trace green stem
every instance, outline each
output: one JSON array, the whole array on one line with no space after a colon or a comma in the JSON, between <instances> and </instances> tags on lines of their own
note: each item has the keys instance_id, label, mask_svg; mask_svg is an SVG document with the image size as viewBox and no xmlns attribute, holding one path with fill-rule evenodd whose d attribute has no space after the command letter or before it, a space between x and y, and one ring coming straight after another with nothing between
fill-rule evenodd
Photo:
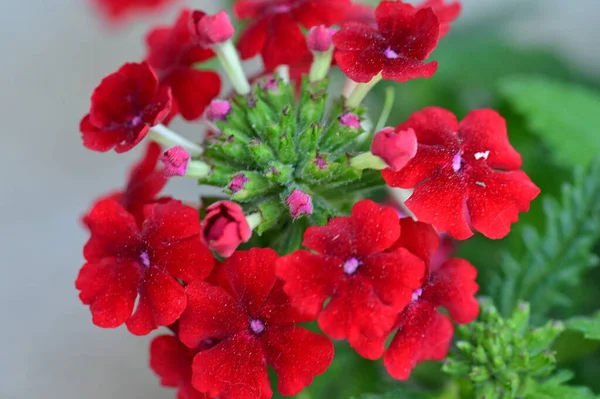
<instances>
[{"instance_id":1,"label":"green stem","mask_svg":"<svg viewBox=\"0 0 600 399\"><path fill-rule=\"evenodd\" d=\"M334 51L334 47L332 45L330 49L324 52L317 51L313 51L314 59L310 69L309 78L310 82L317 82L323 80L327 75L330 69Z\"/></svg>"},{"instance_id":2,"label":"green stem","mask_svg":"<svg viewBox=\"0 0 600 399\"><path fill-rule=\"evenodd\" d=\"M390 115L392 109L394 104L395 96L395 92L394 88L390 86L386 88L385 93L385 97L383 109L374 131L377 132L384 128Z\"/></svg>"},{"instance_id":3,"label":"green stem","mask_svg":"<svg viewBox=\"0 0 600 399\"><path fill-rule=\"evenodd\" d=\"M211 166L204 162L200 161L190 161L187 167L185 176L194 178L199 179L208 177L211 171Z\"/></svg>"},{"instance_id":4,"label":"green stem","mask_svg":"<svg viewBox=\"0 0 600 399\"><path fill-rule=\"evenodd\" d=\"M167 147L180 146L182 147L192 155L199 155L203 153L203 148L199 145L174 132L162 124L158 124L150 128L150 130L147 137L152 140L161 144Z\"/></svg>"},{"instance_id":5,"label":"green stem","mask_svg":"<svg viewBox=\"0 0 600 399\"><path fill-rule=\"evenodd\" d=\"M379 170L387 169L387 165L380 157L376 156L370 152L366 152L358 155L354 157L350 160L350 165L354 168L360 170L368 169Z\"/></svg>"},{"instance_id":6,"label":"green stem","mask_svg":"<svg viewBox=\"0 0 600 399\"><path fill-rule=\"evenodd\" d=\"M252 231L253 230L262 222L262 216L260 212L256 212L247 216L246 219Z\"/></svg>"},{"instance_id":7,"label":"green stem","mask_svg":"<svg viewBox=\"0 0 600 399\"><path fill-rule=\"evenodd\" d=\"M368 83L359 83L352 93L347 99L346 104L349 108L357 108L361 103L372 88L383 79L381 73L376 76Z\"/></svg>"},{"instance_id":8,"label":"green stem","mask_svg":"<svg viewBox=\"0 0 600 399\"><path fill-rule=\"evenodd\" d=\"M233 87L236 92L243 95L250 93L250 86L242 68L240 57L235 48L232 41L230 39L224 43L215 45L213 48L226 73L231 81Z\"/></svg>"}]
</instances>

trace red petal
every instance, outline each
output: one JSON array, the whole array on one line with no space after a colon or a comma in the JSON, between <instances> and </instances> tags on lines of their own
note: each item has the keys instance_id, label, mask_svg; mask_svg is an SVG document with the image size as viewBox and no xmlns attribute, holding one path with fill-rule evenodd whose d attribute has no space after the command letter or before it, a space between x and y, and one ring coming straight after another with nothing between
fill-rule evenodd
<instances>
[{"instance_id":1,"label":"red petal","mask_svg":"<svg viewBox=\"0 0 600 399\"><path fill-rule=\"evenodd\" d=\"M316 314L307 312L304 309L292 306L290 297L283 291L284 282L278 279L269 295L265 304L258 317L262 321L267 325L276 326L289 326L301 323L313 321L316 319Z\"/></svg>"},{"instance_id":2,"label":"red petal","mask_svg":"<svg viewBox=\"0 0 600 399\"><path fill-rule=\"evenodd\" d=\"M339 287L337 292L318 317L318 324L324 333L334 339L347 339L352 347L363 357L374 360L383 355L385 340L397 319L398 309L384 304L375 294L369 284L365 284L363 279L349 278L347 282L343 287Z\"/></svg>"},{"instance_id":3,"label":"red petal","mask_svg":"<svg viewBox=\"0 0 600 399\"><path fill-rule=\"evenodd\" d=\"M154 264L163 265L164 269L170 274L187 283L197 280L203 280L209 275L213 268L215 261L211 251L204 245L200 237L199 236L182 240L184 241L173 242L153 251L150 256Z\"/></svg>"},{"instance_id":4,"label":"red petal","mask_svg":"<svg viewBox=\"0 0 600 399\"><path fill-rule=\"evenodd\" d=\"M512 223L517 222L519 212L525 212L529 210L530 202L538 196L540 190L523 171L500 172L492 170L486 167L471 168L468 177L468 197L467 204L473 228L489 238L496 239L502 238L508 234Z\"/></svg>"},{"instance_id":5,"label":"red petal","mask_svg":"<svg viewBox=\"0 0 600 399\"><path fill-rule=\"evenodd\" d=\"M91 233L91 237L84 247L84 255L85 259L91 262L96 262L105 257L116 257L120 259L137 259L141 246L140 235L134 218L120 204L113 200L108 199L97 202L86 218L86 222Z\"/></svg>"},{"instance_id":6,"label":"red petal","mask_svg":"<svg viewBox=\"0 0 600 399\"><path fill-rule=\"evenodd\" d=\"M275 263L278 257L277 253L269 248L253 248L247 251L236 251L231 257L227 259L219 269L221 286L231 294L237 302L243 304L249 314L254 317L258 317L262 312L266 301L273 288L277 278L275 274Z\"/></svg>"},{"instance_id":7,"label":"red petal","mask_svg":"<svg viewBox=\"0 0 600 399\"><path fill-rule=\"evenodd\" d=\"M330 26L340 22L346 11L351 5L351 0L328 0L326 3L321 0L306 0L299 6L292 9L293 16L304 25L304 27L309 28L320 25Z\"/></svg>"},{"instance_id":8,"label":"red petal","mask_svg":"<svg viewBox=\"0 0 600 399\"><path fill-rule=\"evenodd\" d=\"M420 362L427 360L442 360L447 354L453 332L451 323L430 304L425 301L416 301L400 316L400 327L390 346L384 354L384 365L392 377L402 380L408 379L413 368Z\"/></svg>"},{"instance_id":9,"label":"red petal","mask_svg":"<svg viewBox=\"0 0 600 399\"><path fill-rule=\"evenodd\" d=\"M249 328L247 317L237 301L233 298L222 288L213 286L203 281L195 281L186 287L187 301L187 306L179 321L179 339L189 347L198 347L202 340L227 337L239 331L245 331Z\"/></svg>"},{"instance_id":10,"label":"red petal","mask_svg":"<svg viewBox=\"0 0 600 399\"><path fill-rule=\"evenodd\" d=\"M106 258L102 262L85 264L80 271L75 284L80 293L80 298L84 304L89 304L93 322L97 326L105 328L115 328L124 323L131 315L134 306L140 274L137 264L133 262L118 262L113 258Z\"/></svg>"},{"instance_id":11,"label":"red petal","mask_svg":"<svg viewBox=\"0 0 600 399\"><path fill-rule=\"evenodd\" d=\"M414 79L421 78L429 78L433 76L437 70L437 62L424 63L420 61L406 58L398 58L396 59L386 60L383 66L382 75L385 80L392 80L401 83Z\"/></svg>"},{"instance_id":12,"label":"red petal","mask_svg":"<svg viewBox=\"0 0 600 399\"><path fill-rule=\"evenodd\" d=\"M270 385L267 372L267 366L264 356L262 346L256 338L245 333L239 333L221 342L212 348L198 353L193 362L193 374L192 381L195 388L206 393L211 397L218 397L224 399L250 398L257 399L270 399L273 395Z\"/></svg>"},{"instance_id":13,"label":"red petal","mask_svg":"<svg viewBox=\"0 0 600 399\"><path fill-rule=\"evenodd\" d=\"M445 167L437 175L419 185L405 204L415 215L420 220L426 223L432 224L440 232L446 232L457 239L466 239L473 235L466 217L467 185L460 176L453 171L451 167Z\"/></svg>"},{"instance_id":14,"label":"red petal","mask_svg":"<svg viewBox=\"0 0 600 399\"><path fill-rule=\"evenodd\" d=\"M353 206L351 217L354 222L353 237L352 236L353 253L347 255L356 255L361 256L384 251L393 245L400 235L400 227L398 215L392 208L382 206L370 200L363 200L358 202Z\"/></svg>"},{"instance_id":15,"label":"red petal","mask_svg":"<svg viewBox=\"0 0 600 399\"><path fill-rule=\"evenodd\" d=\"M84 117L80 123L80 131L82 135L83 145L90 150L101 152L105 152L114 148L115 144L122 140L122 135L120 131L108 131L102 130L91 124L89 114Z\"/></svg>"},{"instance_id":16,"label":"red petal","mask_svg":"<svg viewBox=\"0 0 600 399\"><path fill-rule=\"evenodd\" d=\"M265 18L249 25L242 33L238 41L237 47L240 53L241 58L245 60L253 57L260 53L264 47L267 40L267 27L269 19Z\"/></svg>"},{"instance_id":17,"label":"red petal","mask_svg":"<svg viewBox=\"0 0 600 399\"><path fill-rule=\"evenodd\" d=\"M221 83L219 75L211 71L201 71L185 67L181 67L171 73L168 78L164 83L170 86L174 100L183 118L187 120L194 120L202 116L205 109L215 97L219 95L221 88Z\"/></svg>"},{"instance_id":18,"label":"red petal","mask_svg":"<svg viewBox=\"0 0 600 399\"><path fill-rule=\"evenodd\" d=\"M433 274L430 282L423 294L423 298L431 302L436 306L441 306L447 309L452 319L458 323L463 324L472 322L477 316L479 312L479 306L477 301L475 295L479 288L478 284L474 281L477 275L477 269L464 259L451 259L442 264Z\"/></svg>"},{"instance_id":19,"label":"red petal","mask_svg":"<svg viewBox=\"0 0 600 399\"><path fill-rule=\"evenodd\" d=\"M152 342L150 348L150 368L160 377L162 386L176 387L180 386L191 380L191 367L193 356L192 351L185 346L174 336L167 335L163 335L155 338Z\"/></svg>"},{"instance_id":20,"label":"red petal","mask_svg":"<svg viewBox=\"0 0 600 399\"><path fill-rule=\"evenodd\" d=\"M325 300L333 294L337 282L342 276L343 271L340 266L341 260L335 261L335 259L320 256L306 251L300 250L280 258L277 262L277 275L285 281L284 290L291 298L295 306L301 310L313 315L318 314L322 308Z\"/></svg>"},{"instance_id":21,"label":"red petal","mask_svg":"<svg viewBox=\"0 0 600 399\"><path fill-rule=\"evenodd\" d=\"M433 146L421 144L418 147L417 154L399 171L393 171L390 169L385 169L381 172L384 179L389 186L407 189L416 187L420 183L438 174L438 171L445 166L451 164L453 155L448 149L440 146Z\"/></svg>"},{"instance_id":22,"label":"red petal","mask_svg":"<svg viewBox=\"0 0 600 399\"><path fill-rule=\"evenodd\" d=\"M425 265L421 259L414 255L404 248L399 248L393 252L376 254L370 256L364 259L365 264L360 267L358 273L367 277L372 285L374 293L382 302L395 308L398 313L403 310L405 306L409 304L411 300L413 291L421 287L425 269Z\"/></svg>"},{"instance_id":23,"label":"red petal","mask_svg":"<svg viewBox=\"0 0 600 399\"><path fill-rule=\"evenodd\" d=\"M436 15L431 9L421 9L415 13L410 23L405 27L397 22L394 26L395 31L392 36L387 36L392 49L396 49L402 56L417 60L426 60L436 47L439 40L440 25Z\"/></svg>"},{"instance_id":24,"label":"red petal","mask_svg":"<svg viewBox=\"0 0 600 399\"><path fill-rule=\"evenodd\" d=\"M353 248L352 236L354 228L352 219L349 217L338 217L333 219L325 226L311 226L306 230L304 235L303 246L321 254L334 257L344 258L352 254Z\"/></svg>"},{"instance_id":25,"label":"red petal","mask_svg":"<svg viewBox=\"0 0 600 399\"><path fill-rule=\"evenodd\" d=\"M157 203L146 206L145 210L146 220L143 225L142 234L145 240L151 248L159 248L172 242L194 237L199 236L200 232L200 218L197 210L189 206L183 205L180 201L172 200L165 203Z\"/></svg>"},{"instance_id":26,"label":"red petal","mask_svg":"<svg viewBox=\"0 0 600 399\"><path fill-rule=\"evenodd\" d=\"M145 335L160 326L166 326L175 322L183 312L186 306L186 296L184 288L172 277L155 266L151 266L144 274L139 290L139 299L137 309L128 321L127 326L130 332L136 335Z\"/></svg>"},{"instance_id":27,"label":"red petal","mask_svg":"<svg viewBox=\"0 0 600 399\"><path fill-rule=\"evenodd\" d=\"M458 122L454 114L447 110L437 107L427 107L420 111L412 114L408 120L397 127L397 130L405 130L411 128L415 131L418 143L428 145L438 145L449 148L453 153L457 153L460 149L457 133L459 128Z\"/></svg>"},{"instance_id":28,"label":"red petal","mask_svg":"<svg viewBox=\"0 0 600 399\"><path fill-rule=\"evenodd\" d=\"M464 158L467 162L472 164L485 162L492 168L511 170L520 168L522 164L521 155L509 144L505 119L495 111L488 109L483 109L470 112L460 124L458 130L463 142ZM488 151L485 159L475 154L484 153Z\"/></svg>"},{"instance_id":29,"label":"red petal","mask_svg":"<svg viewBox=\"0 0 600 399\"><path fill-rule=\"evenodd\" d=\"M394 244L393 249L400 248L405 248L413 254L417 256L424 261L427 266L430 263L431 259L438 249L440 242L439 236L433 227L428 224L416 221L409 217L400 219L401 229L402 232L398 241Z\"/></svg>"},{"instance_id":30,"label":"red petal","mask_svg":"<svg viewBox=\"0 0 600 399\"><path fill-rule=\"evenodd\" d=\"M382 1L376 9L375 14L379 32L387 38L391 38L400 29L405 29L412 25L416 10L412 5L406 3L393 1Z\"/></svg>"},{"instance_id":31,"label":"red petal","mask_svg":"<svg viewBox=\"0 0 600 399\"><path fill-rule=\"evenodd\" d=\"M342 28L337 32L334 35L332 39L335 46L338 51L362 51L371 47L385 50L386 43L377 30L365 23L356 21L351 21L344 24Z\"/></svg>"},{"instance_id":32,"label":"red petal","mask_svg":"<svg viewBox=\"0 0 600 399\"><path fill-rule=\"evenodd\" d=\"M283 328L267 329L260 339L263 343L267 362L274 368L278 378L278 392L285 396L296 395L312 383L314 377L325 372L333 359L334 351L332 342L325 337L301 327L292 327L290 328Z\"/></svg>"},{"instance_id":33,"label":"red petal","mask_svg":"<svg viewBox=\"0 0 600 399\"><path fill-rule=\"evenodd\" d=\"M288 13L281 13L275 15L269 19L269 35L267 35L266 41L261 52L266 70L272 70L280 65L293 65L301 61L309 52L306 43L306 39L297 22Z\"/></svg>"}]
</instances>

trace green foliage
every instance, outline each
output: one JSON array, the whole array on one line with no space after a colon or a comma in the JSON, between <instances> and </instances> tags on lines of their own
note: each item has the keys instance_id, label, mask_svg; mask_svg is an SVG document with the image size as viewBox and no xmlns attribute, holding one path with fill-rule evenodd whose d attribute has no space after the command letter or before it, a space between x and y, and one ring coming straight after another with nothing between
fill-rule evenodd
<instances>
[{"instance_id":1,"label":"green foliage","mask_svg":"<svg viewBox=\"0 0 600 399\"><path fill-rule=\"evenodd\" d=\"M536 77L528 78L510 78L502 81L500 85L500 94L524 116L528 123L530 130L551 147L554 155L558 160L567 165L589 165L600 151L600 134L597 129L600 124L600 93L576 85L560 83L552 80Z\"/></svg>"},{"instance_id":2,"label":"green foliage","mask_svg":"<svg viewBox=\"0 0 600 399\"><path fill-rule=\"evenodd\" d=\"M585 338L595 340L600 340L600 311L594 315L590 317L586 317L580 316L569 319L566 323L567 327L571 329L579 331L583 334Z\"/></svg>"},{"instance_id":3,"label":"green foliage","mask_svg":"<svg viewBox=\"0 0 600 399\"><path fill-rule=\"evenodd\" d=\"M530 302L534 311L534 321L539 321L556 307L566 306L571 303L568 289L579 284L585 272L597 264L598 260L592 251L594 243L600 238L600 166L599 159L585 172L579 168L575 174L574 182L563 187L562 203L550 198L545 198L546 224L543 236L532 226L524 227L522 236L524 247L523 253L504 253L501 269L491 282L490 291L503 315L511 314L519 298Z\"/></svg>"}]
</instances>

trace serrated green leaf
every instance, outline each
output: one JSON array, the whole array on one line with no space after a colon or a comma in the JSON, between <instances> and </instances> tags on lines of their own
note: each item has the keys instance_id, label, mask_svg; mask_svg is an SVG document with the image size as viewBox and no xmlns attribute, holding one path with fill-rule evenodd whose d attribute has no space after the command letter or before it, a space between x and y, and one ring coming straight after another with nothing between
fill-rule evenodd
<instances>
[{"instance_id":1,"label":"serrated green leaf","mask_svg":"<svg viewBox=\"0 0 600 399\"><path fill-rule=\"evenodd\" d=\"M557 159L566 165L588 165L600 152L600 134L598 130L600 123L600 93L577 85L561 83L548 79L536 77L528 78L509 78L501 82L499 86L500 94L522 114L527 121L532 132L552 148Z\"/></svg>"},{"instance_id":2,"label":"serrated green leaf","mask_svg":"<svg viewBox=\"0 0 600 399\"><path fill-rule=\"evenodd\" d=\"M585 338L595 340L600 340L600 312L598 312L594 315L589 317L580 316L569 319L566 323L567 327L571 329L579 331L583 333Z\"/></svg>"},{"instance_id":3,"label":"serrated green leaf","mask_svg":"<svg viewBox=\"0 0 600 399\"><path fill-rule=\"evenodd\" d=\"M525 229L524 239L526 250L515 253L505 253L502 266L499 273L495 275L490 286L490 291L503 315L507 315L511 313L520 298L531 303L533 320L538 322L553 309L563 307L569 303L569 297L566 290L579 285L586 271L598 264L598 259L592 252L594 244L600 237L600 162L600 158L585 172L579 168L576 172L574 182L563 187L562 203L550 198L545 198L546 227L543 235L533 229Z\"/></svg>"}]
</instances>

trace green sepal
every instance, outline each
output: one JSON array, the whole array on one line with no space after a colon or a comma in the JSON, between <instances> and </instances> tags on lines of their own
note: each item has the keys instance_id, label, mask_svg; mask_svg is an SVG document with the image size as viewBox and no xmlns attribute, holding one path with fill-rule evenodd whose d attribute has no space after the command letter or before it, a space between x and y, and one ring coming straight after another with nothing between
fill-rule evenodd
<instances>
[{"instance_id":1,"label":"green sepal","mask_svg":"<svg viewBox=\"0 0 600 399\"><path fill-rule=\"evenodd\" d=\"M232 177L237 173L237 169L233 169L227 165L224 165L211 160L211 170L208 176L202 179L198 180L200 185L208 185L220 187L224 187L229 184Z\"/></svg>"},{"instance_id":2,"label":"green sepal","mask_svg":"<svg viewBox=\"0 0 600 399\"><path fill-rule=\"evenodd\" d=\"M248 145L248 149L256 165L262 168L268 167L270 163L277 159L270 146L267 144L257 139L253 139Z\"/></svg>"},{"instance_id":3,"label":"green sepal","mask_svg":"<svg viewBox=\"0 0 600 399\"><path fill-rule=\"evenodd\" d=\"M261 213L262 219L260 223L255 230L257 234L262 235L266 231L279 225L283 216L287 210L285 208L282 204L278 197L273 197L266 201L261 203L258 207L259 212Z\"/></svg>"},{"instance_id":4,"label":"green sepal","mask_svg":"<svg viewBox=\"0 0 600 399\"><path fill-rule=\"evenodd\" d=\"M285 106L294 107L295 103L294 85L286 84L281 78L276 77L277 87L270 89L265 88L266 79L262 79L257 86L260 86L260 90L256 90L256 94L259 99L267 103L273 111L280 112Z\"/></svg>"},{"instance_id":5,"label":"green sepal","mask_svg":"<svg viewBox=\"0 0 600 399\"><path fill-rule=\"evenodd\" d=\"M203 157L209 164L215 160L216 160L229 165L238 169L244 169L255 163L247 145L241 142L233 136L228 136L220 139L211 141L206 147Z\"/></svg>"},{"instance_id":6,"label":"green sepal","mask_svg":"<svg viewBox=\"0 0 600 399\"><path fill-rule=\"evenodd\" d=\"M244 202L258 198L274 191L277 187L272 184L262 173L251 171L244 171L236 174L235 176L242 175L248 179L244 184L242 189L234 193L228 188L224 191L231 194L231 200L234 201Z\"/></svg>"},{"instance_id":7,"label":"green sepal","mask_svg":"<svg viewBox=\"0 0 600 399\"><path fill-rule=\"evenodd\" d=\"M314 123L306 129L299 133L297 140L297 153L299 157L301 163L303 163L311 154L316 153L317 146L321 132L321 127L318 123Z\"/></svg>"},{"instance_id":8,"label":"green sepal","mask_svg":"<svg viewBox=\"0 0 600 399\"><path fill-rule=\"evenodd\" d=\"M329 84L329 79L325 79L317 82L310 82L307 76L304 76L302 84L298 113L298 124L301 130L310 125L321 122L325 113L327 96L327 91Z\"/></svg>"},{"instance_id":9,"label":"green sepal","mask_svg":"<svg viewBox=\"0 0 600 399\"><path fill-rule=\"evenodd\" d=\"M284 164L280 162L274 161L269 164L267 170L265 174L266 178L271 182L282 185L288 184L292 181L293 175L294 170L292 166Z\"/></svg>"}]
</instances>

